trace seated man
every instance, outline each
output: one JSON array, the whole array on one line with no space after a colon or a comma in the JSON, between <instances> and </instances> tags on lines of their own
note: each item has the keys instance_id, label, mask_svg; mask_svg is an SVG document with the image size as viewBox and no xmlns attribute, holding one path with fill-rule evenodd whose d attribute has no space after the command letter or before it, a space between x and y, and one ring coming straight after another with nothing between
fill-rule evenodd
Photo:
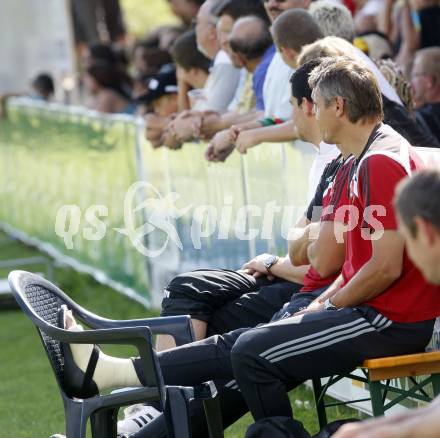
<instances>
[{"instance_id":1,"label":"seated man","mask_svg":"<svg viewBox=\"0 0 440 438\"><path fill-rule=\"evenodd\" d=\"M399 229L404 236L409 256L430 283L440 286L440 272L438 268L440 261L440 204L437 199L440 191L440 172L435 170L421 172L399 185L395 201L399 223ZM426 407L401 414L344 426L335 434L333 438L366 438L384 436L388 438L436 438L440 425L440 398L438 398Z\"/></svg>"},{"instance_id":2,"label":"seated man","mask_svg":"<svg viewBox=\"0 0 440 438\"><path fill-rule=\"evenodd\" d=\"M437 139L440 143L440 47L433 47L423 49L418 51L415 58L412 73L411 90L416 110L416 116L421 125L431 132Z\"/></svg>"},{"instance_id":3,"label":"seated man","mask_svg":"<svg viewBox=\"0 0 440 438\"><path fill-rule=\"evenodd\" d=\"M159 353L158 358L166 384L191 385L214 379L229 380L228 387L238 387L255 420L271 416L293 416L286 391L313 377L322 377L349 371L368 358L386 355L397 355L422 351L430 339L435 319L440 313L440 304L436 287L429 286L404 252L403 242L396 230L397 226L392 206L393 193L397 183L418 166L418 158L406 140L383 123L381 94L371 71L343 57L325 60L310 76L317 121L324 140L340 145L341 150L356 157L349 188L349 207L335 212L342 217L350 210L345 249L345 257L342 273L322 295L308 294L308 306L304 311L305 294L289 304L289 313L297 312L294 316L249 329L244 328ZM97 390L122 385L138 386L146 383L139 360L115 360L101 353L98 358L92 381L71 381L78 389L85 386ZM74 361L82 370L86 369L93 346L71 345ZM71 320L66 326L75 326Z\"/></svg>"}]
</instances>

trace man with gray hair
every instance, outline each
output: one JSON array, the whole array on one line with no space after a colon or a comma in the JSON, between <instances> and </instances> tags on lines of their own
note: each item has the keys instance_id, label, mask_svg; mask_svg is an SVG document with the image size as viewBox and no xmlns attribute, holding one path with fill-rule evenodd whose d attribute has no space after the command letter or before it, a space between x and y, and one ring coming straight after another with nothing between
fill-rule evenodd
<instances>
[{"instance_id":1,"label":"man with gray hair","mask_svg":"<svg viewBox=\"0 0 440 438\"><path fill-rule=\"evenodd\" d=\"M418 121L438 139L440 140L440 47L431 47L419 50L416 54L412 71L411 87L411 91Z\"/></svg>"},{"instance_id":2,"label":"man with gray hair","mask_svg":"<svg viewBox=\"0 0 440 438\"><path fill-rule=\"evenodd\" d=\"M196 110L208 110L221 112L226 110L233 97L240 78L240 70L233 66L229 57L220 47L216 32L217 17L212 14L212 9L216 4L216 0L206 0L200 8L197 14L195 27L197 40L197 47L202 54L213 61L212 67L207 81L203 89L203 98L198 101ZM191 89L185 84L179 83L180 92L185 94Z\"/></svg>"}]
</instances>

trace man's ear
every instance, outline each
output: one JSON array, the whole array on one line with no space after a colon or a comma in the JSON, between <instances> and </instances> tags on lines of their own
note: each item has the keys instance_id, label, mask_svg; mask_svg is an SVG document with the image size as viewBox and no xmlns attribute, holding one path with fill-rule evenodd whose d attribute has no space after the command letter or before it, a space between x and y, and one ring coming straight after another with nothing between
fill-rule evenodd
<instances>
[{"instance_id":1,"label":"man's ear","mask_svg":"<svg viewBox=\"0 0 440 438\"><path fill-rule=\"evenodd\" d=\"M293 49L286 47L280 47L280 52L285 54L284 55L290 60L291 63L297 65L298 52L297 52Z\"/></svg>"},{"instance_id":2,"label":"man's ear","mask_svg":"<svg viewBox=\"0 0 440 438\"><path fill-rule=\"evenodd\" d=\"M337 117L341 117L344 115L345 111L345 102L343 98L339 96L336 96L334 99L334 103Z\"/></svg>"},{"instance_id":3,"label":"man's ear","mask_svg":"<svg viewBox=\"0 0 440 438\"><path fill-rule=\"evenodd\" d=\"M301 107L303 111L306 116L312 116L313 114L313 103L304 97L302 98Z\"/></svg>"},{"instance_id":4,"label":"man's ear","mask_svg":"<svg viewBox=\"0 0 440 438\"><path fill-rule=\"evenodd\" d=\"M188 70L189 76L196 77L201 73L201 69L196 67L192 67Z\"/></svg>"},{"instance_id":5,"label":"man's ear","mask_svg":"<svg viewBox=\"0 0 440 438\"><path fill-rule=\"evenodd\" d=\"M422 239L422 243L428 246L432 246L440 237L438 232L432 224L423 218L419 216L415 216L413 220L416 226L417 237Z\"/></svg>"},{"instance_id":6,"label":"man's ear","mask_svg":"<svg viewBox=\"0 0 440 438\"><path fill-rule=\"evenodd\" d=\"M216 26L212 26L212 28L210 32L210 36L209 37L211 41L213 41L218 40L218 36ZM220 45L220 41L218 41L218 45Z\"/></svg>"}]
</instances>

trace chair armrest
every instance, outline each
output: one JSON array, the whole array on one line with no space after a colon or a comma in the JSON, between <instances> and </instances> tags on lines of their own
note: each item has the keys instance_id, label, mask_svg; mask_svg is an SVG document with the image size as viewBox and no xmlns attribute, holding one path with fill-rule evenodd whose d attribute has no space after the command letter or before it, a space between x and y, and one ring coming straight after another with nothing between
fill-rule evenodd
<instances>
[{"instance_id":1,"label":"chair armrest","mask_svg":"<svg viewBox=\"0 0 440 438\"><path fill-rule=\"evenodd\" d=\"M76 331L59 329L50 327L52 330L42 330L46 333L61 342L79 344L121 344L137 346L140 345L151 344L151 333L148 327L130 327L92 330Z\"/></svg>"},{"instance_id":2,"label":"chair armrest","mask_svg":"<svg viewBox=\"0 0 440 438\"><path fill-rule=\"evenodd\" d=\"M113 320L99 317L90 313L84 314L79 313L78 315L79 319L92 328L107 329L113 328L134 327L148 327L153 335L164 334L171 335L174 339L177 346L189 343L194 341L194 336L190 317L189 315L160 317L130 320Z\"/></svg>"},{"instance_id":3,"label":"chair armrest","mask_svg":"<svg viewBox=\"0 0 440 438\"><path fill-rule=\"evenodd\" d=\"M94 405L98 403L100 407L104 408L115 407L119 407L122 405L126 405L147 402L151 400L156 400L159 396L159 388L155 387L151 388L147 387L143 387L139 388L129 388L117 391L119 392L104 395L100 395L89 399L85 399L86 403L90 403Z\"/></svg>"}]
</instances>

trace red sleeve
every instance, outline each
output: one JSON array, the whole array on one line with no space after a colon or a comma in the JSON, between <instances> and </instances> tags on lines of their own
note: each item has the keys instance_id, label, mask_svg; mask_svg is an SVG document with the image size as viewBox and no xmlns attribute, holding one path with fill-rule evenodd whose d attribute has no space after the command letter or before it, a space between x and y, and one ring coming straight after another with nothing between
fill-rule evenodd
<instances>
[{"instance_id":1,"label":"red sleeve","mask_svg":"<svg viewBox=\"0 0 440 438\"><path fill-rule=\"evenodd\" d=\"M359 200L363 209L362 228L368 228L372 231L376 231L380 229L389 230L397 230L397 222L393 202L396 187L401 180L407 176L403 166L394 160L386 156L378 154L367 158L362 164L359 170L358 186L359 194Z\"/></svg>"}]
</instances>

